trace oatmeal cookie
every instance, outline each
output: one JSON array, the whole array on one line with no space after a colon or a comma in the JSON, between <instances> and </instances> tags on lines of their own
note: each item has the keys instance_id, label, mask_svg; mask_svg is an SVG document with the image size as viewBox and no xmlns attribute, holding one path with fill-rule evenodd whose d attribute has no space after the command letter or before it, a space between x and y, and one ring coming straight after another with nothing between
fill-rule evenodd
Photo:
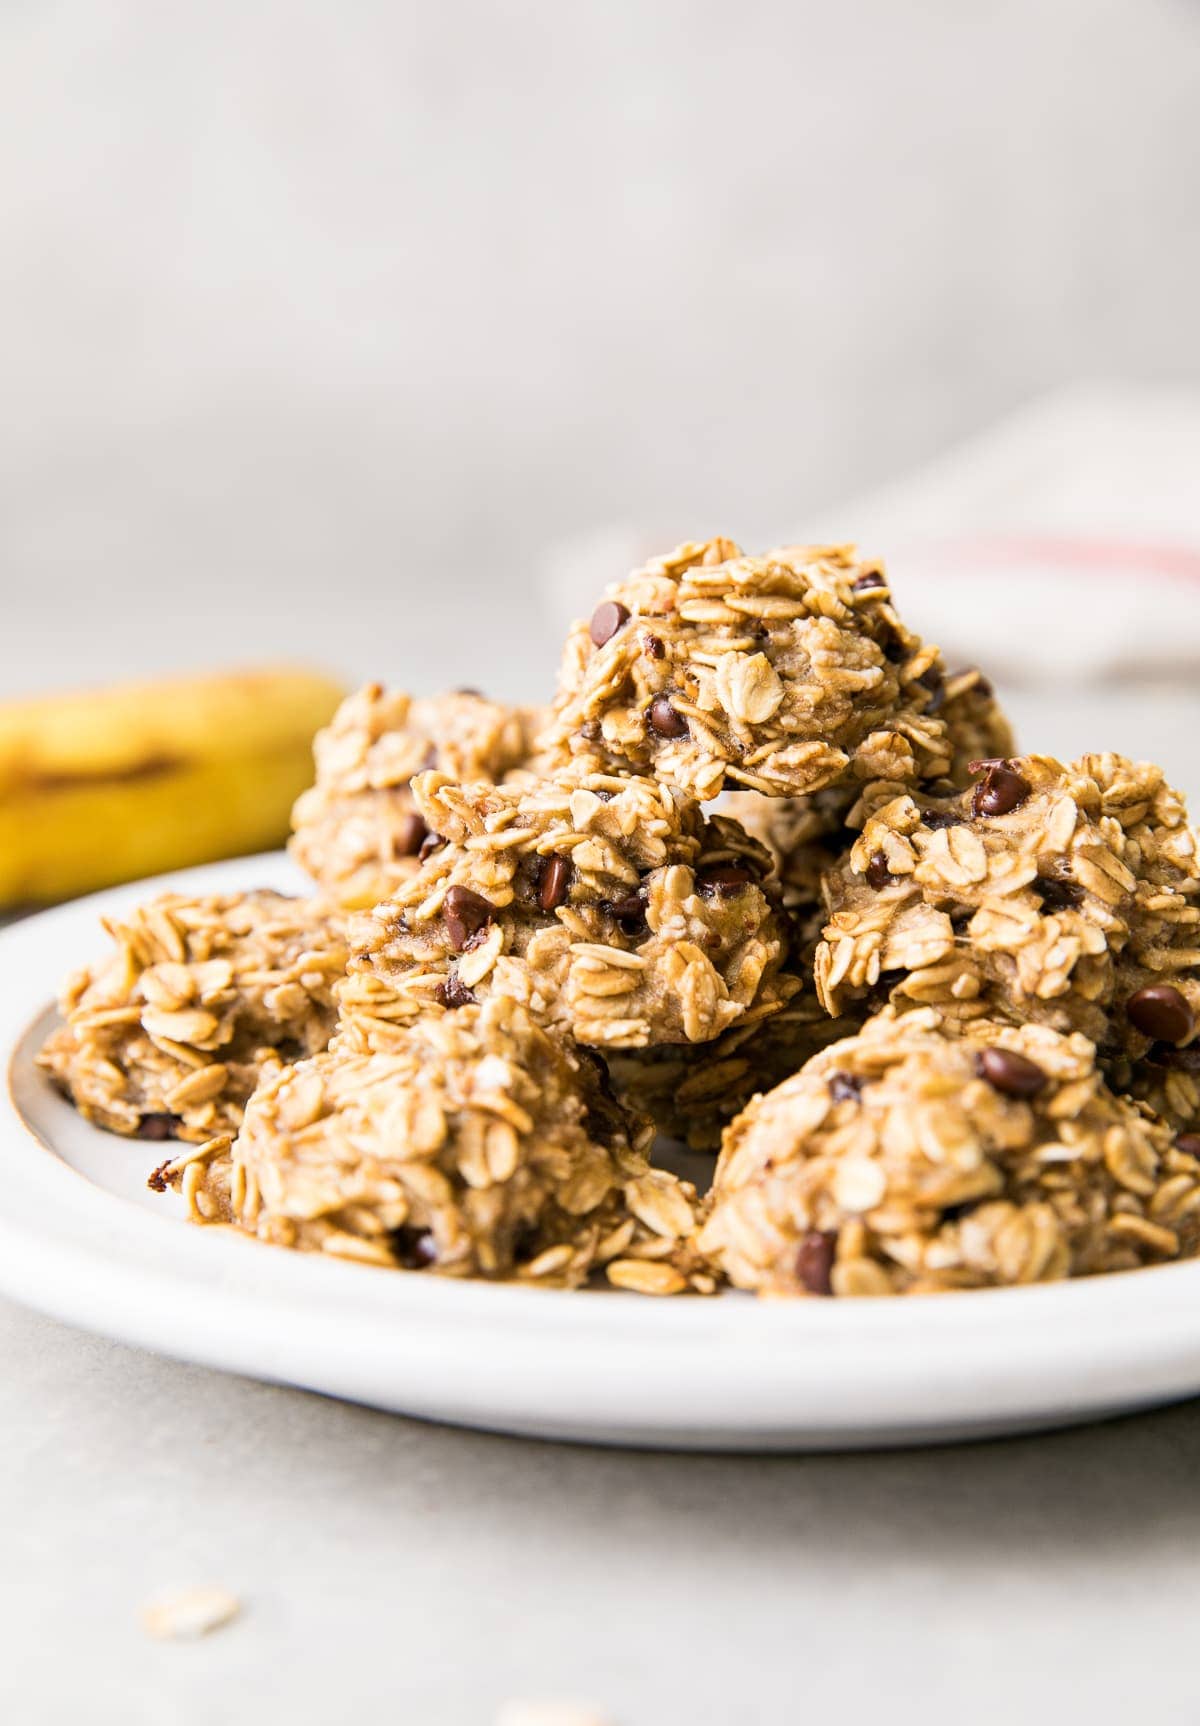
<instances>
[{"instance_id":1,"label":"oatmeal cookie","mask_svg":"<svg viewBox=\"0 0 1200 1726\"><path fill-rule=\"evenodd\" d=\"M1090 755L1067 767L1048 757L1028 756L983 763L974 788L949 796L901 795L870 817L844 864L825 877L829 917L815 962L818 992L831 1013L854 999L926 1004L955 1019L989 1016L1082 1032L1099 1045L1102 1059L1119 1089L1149 1075L1149 1066L1184 1058L1194 1037L1200 1004L1200 868L1183 801L1155 767L1111 755Z\"/></svg>"},{"instance_id":2,"label":"oatmeal cookie","mask_svg":"<svg viewBox=\"0 0 1200 1726\"><path fill-rule=\"evenodd\" d=\"M758 884L770 865L762 849L726 817L705 818L693 798L653 780L580 771L504 786L460 785L434 772L413 782L421 818L445 843L430 852L420 873L385 902L352 922L350 973L338 990L344 1040L359 1048L387 1047L389 1028L428 1010L449 1009L498 993L522 1001L540 1022L564 1026L581 1043L608 1048L704 1041L731 1027L764 995L785 954L785 922Z\"/></svg>"},{"instance_id":3,"label":"oatmeal cookie","mask_svg":"<svg viewBox=\"0 0 1200 1726\"><path fill-rule=\"evenodd\" d=\"M859 561L849 547L792 547L757 558L743 556L729 540L684 545L612 587L588 623L579 623L567 639L557 700L542 740L546 752L580 756L621 771L651 773L705 801L738 784L772 795L804 795L843 781L916 780L948 772L952 760L945 723L933 713L941 675L935 649L924 645L900 623L879 565Z\"/></svg>"},{"instance_id":4,"label":"oatmeal cookie","mask_svg":"<svg viewBox=\"0 0 1200 1726\"><path fill-rule=\"evenodd\" d=\"M778 1088L757 1098L727 1131L698 1245L739 1286L773 1294L884 1295L1028 1283L1130 1268L1194 1254L1200 1241L1200 1140L1174 1137L1167 1125L1106 1087L1089 1040L1035 1025L1015 1027L981 1021L949 1033L931 1008L897 1015L889 1010L869 1022L861 1034L828 1048Z\"/></svg>"},{"instance_id":5,"label":"oatmeal cookie","mask_svg":"<svg viewBox=\"0 0 1200 1726\"><path fill-rule=\"evenodd\" d=\"M769 1089L796 1072L815 1052L859 1030L863 1016L854 1012L832 1020L818 1003L810 983L783 971L737 1024L710 1043L685 1045L661 1044L642 1049L610 1049L605 1057L617 1095L627 1106L650 1115L660 1133L687 1144L693 1151L716 1152L725 1126L758 1092Z\"/></svg>"},{"instance_id":6,"label":"oatmeal cookie","mask_svg":"<svg viewBox=\"0 0 1200 1726\"><path fill-rule=\"evenodd\" d=\"M817 937L822 921L821 878L852 846L869 812L903 793L906 786L892 781L872 784L842 784L802 797L769 797L749 790L728 794L720 807L767 847L773 859L785 906L796 914L803 934ZM976 668L943 674L939 660L925 677L932 690L930 708L946 727L951 754L944 780L923 789L961 788L971 781L971 762L1012 754L1013 734L988 682Z\"/></svg>"},{"instance_id":7,"label":"oatmeal cookie","mask_svg":"<svg viewBox=\"0 0 1200 1726\"><path fill-rule=\"evenodd\" d=\"M333 983L344 971L347 954L342 916L320 903L264 891L203 898L165 894L136 909L125 922L104 921L117 949L108 962L70 978L59 1003L66 1023L49 1037L38 1061L85 1117L108 1130L149 1139L206 1140L217 1133L236 1131L247 1099L262 1077L285 1063L325 1049L334 1025Z\"/></svg>"},{"instance_id":8,"label":"oatmeal cookie","mask_svg":"<svg viewBox=\"0 0 1200 1726\"><path fill-rule=\"evenodd\" d=\"M426 831L409 788L414 774L436 766L456 779L498 780L528 757L531 737L544 715L535 708L508 708L467 690L421 699L374 683L345 699L330 724L315 738L316 783L299 798L293 812L292 856L323 889L351 909L373 905L416 872Z\"/></svg>"},{"instance_id":9,"label":"oatmeal cookie","mask_svg":"<svg viewBox=\"0 0 1200 1726\"><path fill-rule=\"evenodd\" d=\"M600 1062L561 1034L540 1029L517 1002L496 996L481 1005L419 1019L394 1037L388 1053L327 1052L275 1074L253 1096L232 1150L217 1140L206 1157L167 1166L165 1177L181 1185L198 1220L231 1220L266 1241L391 1267L574 1287L600 1266L621 1286L661 1294L713 1288L688 1245L695 1221L695 1190L646 1161L651 1125L627 1114L606 1092Z\"/></svg>"}]
</instances>

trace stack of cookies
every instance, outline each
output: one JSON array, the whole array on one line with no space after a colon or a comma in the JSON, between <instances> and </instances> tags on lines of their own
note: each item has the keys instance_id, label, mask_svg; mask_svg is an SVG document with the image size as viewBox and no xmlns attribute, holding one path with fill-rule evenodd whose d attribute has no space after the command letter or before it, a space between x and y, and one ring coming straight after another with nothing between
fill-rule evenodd
<instances>
[{"instance_id":1,"label":"stack of cookies","mask_svg":"<svg viewBox=\"0 0 1200 1726\"><path fill-rule=\"evenodd\" d=\"M1200 867L1183 803L1154 767L1100 754L1070 764L1018 754L989 684L977 670L954 672L898 618L883 569L845 547L789 547L755 559L718 540L683 546L612 587L568 638L552 707L508 709L469 691L418 701L373 686L352 697L317 743L317 783L296 805L294 853L318 884L314 899L157 900L120 928L113 962L72 980L42 1064L85 1114L116 1131L187 1142L151 1179L183 1190L195 1220L230 1223L280 1244L404 1268L572 1287L596 1276L644 1293L710 1292L725 1282L771 1295L878 1295L1025 1283L1146 1265L1200 1248ZM707 1196L654 1162L662 1136L717 1156Z\"/></svg>"}]
</instances>

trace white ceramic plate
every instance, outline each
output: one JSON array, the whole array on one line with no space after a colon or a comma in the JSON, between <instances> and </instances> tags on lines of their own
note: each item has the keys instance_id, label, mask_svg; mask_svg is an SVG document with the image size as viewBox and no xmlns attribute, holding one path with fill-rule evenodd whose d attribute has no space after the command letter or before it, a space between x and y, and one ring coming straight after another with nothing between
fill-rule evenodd
<instances>
[{"instance_id":1,"label":"white ceramic plate","mask_svg":"<svg viewBox=\"0 0 1200 1726\"><path fill-rule=\"evenodd\" d=\"M958 1294L894 1301L759 1303L740 1295L663 1302L612 1292L563 1293L454 1282L296 1255L184 1222L177 1200L150 1195L144 1181L159 1148L106 1135L85 1124L37 1075L32 1057L53 1016L49 1000L60 976L104 948L96 920L166 886L208 891L302 884L284 858L266 857L219 865L100 895L19 923L0 935L0 1035L10 1078L0 1116L0 1290L70 1323L190 1361L295 1385L417 1416L541 1437L687 1448L804 1449L941 1441L1062 1424L1200 1392L1200 1262L1038 1289Z\"/></svg>"}]
</instances>

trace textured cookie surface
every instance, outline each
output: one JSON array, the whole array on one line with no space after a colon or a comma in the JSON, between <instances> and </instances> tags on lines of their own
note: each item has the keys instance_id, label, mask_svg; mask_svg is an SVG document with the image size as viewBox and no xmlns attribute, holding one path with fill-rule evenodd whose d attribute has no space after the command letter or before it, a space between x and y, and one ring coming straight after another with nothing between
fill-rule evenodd
<instances>
[{"instance_id":1,"label":"textured cookie surface","mask_svg":"<svg viewBox=\"0 0 1200 1726\"><path fill-rule=\"evenodd\" d=\"M325 891L350 908L365 908L379 901L415 872L426 832L409 787L414 775L434 766L459 779L498 780L523 762L541 714L533 708L509 708L466 690L422 699L372 683L348 698L314 742L316 781L294 806L291 850L297 861Z\"/></svg>"},{"instance_id":2,"label":"textured cookie surface","mask_svg":"<svg viewBox=\"0 0 1200 1726\"><path fill-rule=\"evenodd\" d=\"M936 649L925 646L901 625L879 566L859 561L848 547L794 547L751 559L726 540L683 546L612 587L589 621L575 626L565 647L557 702L542 741L548 753L576 754L627 772L652 773L706 801L737 784L775 795L805 795L846 779L911 781L948 772L952 754L943 722L933 712L940 677Z\"/></svg>"},{"instance_id":3,"label":"textured cookie surface","mask_svg":"<svg viewBox=\"0 0 1200 1726\"><path fill-rule=\"evenodd\" d=\"M1102 1059L1119 1089L1140 1085L1181 1124L1192 1117L1189 1054L1200 1006L1200 871L1183 801L1154 766L1098 754L1066 766L1048 757L1028 756L986 764L972 789L951 797L901 796L871 815L843 865L826 876L829 917L815 963L818 990L830 1011L864 998L933 1005L947 1017L997 1016L1083 1032L1099 1045Z\"/></svg>"},{"instance_id":4,"label":"textured cookie surface","mask_svg":"<svg viewBox=\"0 0 1200 1726\"><path fill-rule=\"evenodd\" d=\"M209 1221L229 1218L269 1242L392 1267L571 1286L604 1266L620 1286L658 1294L710 1287L685 1245L694 1225L695 1191L645 1160L651 1127L623 1111L606 1092L599 1063L564 1037L537 1027L518 1003L497 998L452 1014L427 1016L396 1036L388 1053L328 1052L277 1074L255 1094L231 1151L219 1140L204 1164L182 1164L185 1191L197 1215Z\"/></svg>"},{"instance_id":5,"label":"textured cookie surface","mask_svg":"<svg viewBox=\"0 0 1200 1726\"><path fill-rule=\"evenodd\" d=\"M1200 1238L1200 1141L1175 1138L1168 1126L1107 1088L1088 1039L1032 1025L1019 1028L980 1021L950 1035L932 1010L880 1014L863 1032L818 1054L799 1074L754 1101L727 1132L699 1245L737 1285L762 1292L861 1296L1020 1284L1136 1267L1194 1253Z\"/></svg>"},{"instance_id":6,"label":"textured cookie surface","mask_svg":"<svg viewBox=\"0 0 1200 1726\"><path fill-rule=\"evenodd\" d=\"M71 978L59 1003L66 1023L48 1039L38 1061L87 1118L111 1130L152 1139L206 1140L215 1133L236 1130L247 1099L262 1076L284 1063L315 1053L327 1045L334 1025L333 984L344 971L347 954L342 917L322 904L263 891L195 899L168 893L140 907L124 922L105 922L117 948L107 963Z\"/></svg>"},{"instance_id":7,"label":"textured cookie surface","mask_svg":"<svg viewBox=\"0 0 1200 1726\"><path fill-rule=\"evenodd\" d=\"M519 785L460 785L431 772L413 783L422 818L445 843L428 855L419 875L353 925L350 971L339 991L345 1039L358 1048L386 1048L389 1025L498 994L520 1000L540 1022L565 1027L580 1042L607 1048L702 1042L729 1028L763 997L785 954L784 918L758 885L770 866L764 850L726 818L706 818L688 795L651 779L618 777L575 767L554 780L523 778Z\"/></svg>"}]
</instances>

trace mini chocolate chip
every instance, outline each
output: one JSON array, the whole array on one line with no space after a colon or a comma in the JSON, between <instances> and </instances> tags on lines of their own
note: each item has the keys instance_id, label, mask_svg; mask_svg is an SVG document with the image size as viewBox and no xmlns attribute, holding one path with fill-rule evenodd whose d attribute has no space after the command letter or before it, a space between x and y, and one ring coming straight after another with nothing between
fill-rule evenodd
<instances>
[{"instance_id":1,"label":"mini chocolate chip","mask_svg":"<svg viewBox=\"0 0 1200 1726\"><path fill-rule=\"evenodd\" d=\"M1194 1133L1179 1133L1174 1140L1175 1148L1185 1154L1200 1159L1200 1134Z\"/></svg>"},{"instance_id":2,"label":"mini chocolate chip","mask_svg":"<svg viewBox=\"0 0 1200 1726\"><path fill-rule=\"evenodd\" d=\"M585 741L592 742L598 741L602 734L600 722L594 719L589 719L580 726L580 735Z\"/></svg>"},{"instance_id":3,"label":"mini chocolate chip","mask_svg":"<svg viewBox=\"0 0 1200 1726\"><path fill-rule=\"evenodd\" d=\"M869 571L858 577L852 584L852 592L863 592L887 588L887 581L882 571Z\"/></svg>"},{"instance_id":4,"label":"mini chocolate chip","mask_svg":"<svg viewBox=\"0 0 1200 1726\"><path fill-rule=\"evenodd\" d=\"M1126 1001L1126 1015L1135 1028L1147 1037L1174 1045L1182 1044L1190 1037L1194 1028L1194 1015L1188 1002L1179 990L1168 984L1152 984L1137 991Z\"/></svg>"},{"instance_id":5,"label":"mini chocolate chip","mask_svg":"<svg viewBox=\"0 0 1200 1726\"><path fill-rule=\"evenodd\" d=\"M930 830L943 830L961 824L961 817L957 814L952 812L939 810L928 810L923 812L921 816L922 824Z\"/></svg>"},{"instance_id":6,"label":"mini chocolate chip","mask_svg":"<svg viewBox=\"0 0 1200 1726\"><path fill-rule=\"evenodd\" d=\"M1084 896L1083 889L1072 880L1053 877L1044 877L1036 880L1033 884L1035 891L1039 894L1043 910L1050 913L1076 908L1082 903Z\"/></svg>"},{"instance_id":7,"label":"mini chocolate chip","mask_svg":"<svg viewBox=\"0 0 1200 1726\"><path fill-rule=\"evenodd\" d=\"M643 639L643 649L647 657L656 661L660 661L665 657L666 651L665 645L661 638L653 634L647 634Z\"/></svg>"},{"instance_id":8,"label":"mini chocolate chip","mask_svg":"<svg viewBox=\"0 0 1200 1726\"><path fill-rule=\"evenodd\" d=\"M926 710L931 715L936 714L943 705L945 697L945 681L942 673L936 666L932 666L916 680L922 687L929 691L931 698Z\"/></svg>"},{"instance_id":9,"label":"mini chocolate chip","mask_svg":"<svg viewBox=\"0 0 1200 1726\"><path fill-rule=\"evenodd\" d=\"M753 882L754 877L749 869L733 864L710 864L696 871L695 880L696 887L704 897L731 896Z\"/></svg>"},{"instance_id":10,"label":"mini chocolate chip","mask_svg":"<svg viewBox=\"0 0 1200 1726\"><path fill-rule=\"evenodd\" d=\"M624 934L632 940L646 931L645 901L640 893L634 893L617 900L608 902L604 907L617 923Z\"/></svg>"},{"instance_id":11,"label":"mini chocolate chip","mask_svg":"<svg viewBox=\"0 0 1200 1726\"><path fill-rule=\"evenodd\" d=\"M795 1264L797 1277L805 1289L813 1295L827 1296L832 1294L831 1273L835 1257L837 1240L836 1233L809 1230L801 1239L797 1250Z\"/></svg>"},{"instance_id":12,"label":"mini chocolate chip","mask_svg":"<svg viewBox=\"0 0 1200 1726\"><path fill-rule=\"evenodd\" d=\"M686 719L678 713L666 696L659 696L651 703L646 716L651 727L659 736L669 739L679 738L688 734L688 727Z\"/></svg>"},{"instance_id":13,"label":"mini chocolate chip","mask_svg":"<svg viewBox=\"0 0 1200 1726\"><path fill-rule=\"evenodd\" d=\"M828 1089L833 1102L858 1101L861 1095L862 1081L855 1076L847 1072L839 1070L832 1074L828 1082Z\"/></svg>"},{"instance_id":14,"label":"mini chocolate chip","mask_svg":"<svg viewBox=\"0 0 1200 1726\"><path fill-rule=\"evenodd\" d=\"M971 772L984 771L984 777L973 793L972 802L973 813L977 816L997 817L1007 815L1017 808L1030 796L1032 788L1026 779L1005 760L971 762Z\"/></svg>"},{"instance_id":15,"label":"mini chocolate chip","mask_svg":"<svg viewBox=\"0 0 1200 1726\"><path fill-rule=\"evenodd\" d=\"M419 861L424 862L446 844L446 840L440 835L434 832L429 832L419 846L418 854Z\"/></svg>"},{"instance_id":16,"label":"mini chocolate chip","mask_svg":"<svg viewBox=\"0 0 1200 1726\"><path fill-rule=\"evenodd\" d=\"M164 1112L152 1112L141 1116L136 1135L141 1141L160 1142L172 1139L176 1136L176 1130L181 1123L180 1117Z\"/></svg>"},{"instance_id":17,"label":"mini chocolate chip","mask_svg":"<svg viewBox=\"0 0 1200 1726\"><path fill-rule=\"evenodd\" d=\"M414 1270L430 1267L437 1261L436 1242L431 1231L403 1225L392 1230L388 1237L388 1244L397 1262L402 1268Z\"/></svg>"},{"instance_id":18,"label":"mini chocolate chip","mask_svg":"<svg viewBox=\"0 0 1200 1726\"><path fill-rule=\"evenodd\" d=\"M454 1010L474 1003L476 998L472 991L464 984L456 972L452 972L439 987L436 996L437 1001L448 1009Z\"/></svg>"},{"instance_id":19,"label":"mini chocolate chip","mask_svg":"<svg viewBox=\"0 0 1200 1726\"><path fill-rule=\"evenodd\" d=\"M429 835L429 830L420 815L414 812L407 812L398 822L395 837L395 851L398 856L411 856L420 854Z\"/></svg>"},{"instance_id":20,"label":"mini chocolate chip","mask_svg":"<svg viewBox=\"0 0 1200 1726\"><path fill-rule=\"evenodd\" d=\"M1036 1063L1015 1051L993 1046L980 1051L976 1057L976 1071L993 1089L1005 1095L1020 1098L1030 1098L1040 1093L1048 1082L1047 1074Z\"/></svg>"},{"instance_id":21,"label":"mini chocolate chip","mask_svg":"<svg viewBox=\"0 0 1200 1726\"><path fill-rule=\"evenodd\" d=\"M889 868L886 854L881 850L875 852L869 859L865 873L869 885L876 891L881 890L894 879Z\"/></svg>"},{"instance_id":22,"label":"mini chocolate chip","mask_svg":"<svg viewBox=\"0 0 1200 1726\"><path fill-rule=\"evenodd\" d=\"M443 913L447 934L455 951L462 952L471 938L494 918L496 908L487 898L459 884L449 887L445 898Z\"/></svg>"},{"instance_id":23,"label":"mini chocolate chip","mask_svg":"<svg viewBox=\"0 0 1200 1726\"><path fill-rule=\"evenodd\" d=\"M538 901L541 910L545 912L554 911L566 901L574 872L572 863L567 857L557 854L552 854L545 859L539 882Z\"/></svg>"},{"instance_id":24,"label":"mini chocolate chip","mask_svg":"<svg viewBox=\"0 0 1200 1726\"><path fill-rule=\"evenodd\" d=\"M628 621L631 614L627 607L616 601L605 601L600 604L593 613L589 628L590 639L597 648L603 647Z\"/></svg>"},{"instance_id":25,"label":"mini chocolate chip","mask_svg":"<svg viewBox=\"0 0 1200 1726\"><path fill-rule=\"evenodd\" d=\"M1200 1073L1200 1045L1194 1044L1180 1049L1169 1043L1156 1042L1147 1053L1145 1058L1150 1064L1191 1073Z\"/></svg>"}]
</instances>

